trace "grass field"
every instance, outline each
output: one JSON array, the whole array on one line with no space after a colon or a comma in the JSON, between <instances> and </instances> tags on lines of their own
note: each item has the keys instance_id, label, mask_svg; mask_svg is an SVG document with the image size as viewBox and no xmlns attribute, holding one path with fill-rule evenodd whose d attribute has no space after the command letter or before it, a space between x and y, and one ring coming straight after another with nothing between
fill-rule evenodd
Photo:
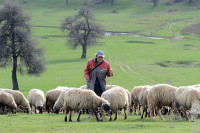
<instances>
[{"instance_id":1,"label":"grass field","mask_svg":"<svg viewBox=\"0 0 200 133\"><path fill-rule=\"evenodd\" d=\"M157 8L153 8L153 4L148 2L141 2L141 0L136 0L132 1L128 0L116 0L114 7L107 4L99 5L87 4L95 15L98 22L103 26L106 31L131 32L138 33L139 37L126 35L112 36L106 36L100 40L100 44L87 49L87 59L80 59L81 55L81 46L74 50L66 46L66 39L58 28L52 27L59 27L64 18L77 12L77 8L82 5L83 1L79 0L69 0L69 7L66 7L64 1L44 0L29 0L23 5L22 0L18 0L22 5L24 12L31 15L32 19L30 23L33 27L33 36L38 41L39 47L45 48L45 57L47 58L46 71L38 77L18 74L18 79L20 90L27 96L30 89L35 88L41 89L45 92L58 86L70 86L78 87L86 83L83 74L84 68L88 59L93 58L96 51L100 49L104 51L106 55L105 60L108 60L108 54L111 58L111 65L114 72L114 76L111 82L130 90L136 85L143 85L147 84L152 85L159 83L167 83L177 86L195 84L199 84L200 62L200 56L199 52L200 48L200 35L184 34L181 31L185 28L200 22L200 10L196 10L200 3L189 5L185 3L178 3L171 6L165 6L166 0L161 1ZM70 131L75 132L102 132L102 127L105 132L196 132L200 132L199 128L200 119L194 123L190 123L186 121L176 122L166 120L162 122L157 118L152 122L148 119L140 121L139 116L130 116L127 121L124 121L121 116L119 120L115 122L103 122L97 123L94 119L90 120L83 118L82 122L78 123L74 122L70 123L64 123L64 115L60 115L50 114L34 115L19 114L15 115L0 116L0 132L66 132ZM11 67L4 69L0 69L0 82L1 88L12 88L11 73ZM151 39L143 36L163 37L163 39ZM117 10L118 14L112 14L113 9ZM167 12L171 9L179 10L175 12ZM0 4L4 3L7 0L0 0ZM108 78L106 83L110 84L110 78ZM183 36L183 39L175 39L180 36Z\"/></svg>"}]
</instances>

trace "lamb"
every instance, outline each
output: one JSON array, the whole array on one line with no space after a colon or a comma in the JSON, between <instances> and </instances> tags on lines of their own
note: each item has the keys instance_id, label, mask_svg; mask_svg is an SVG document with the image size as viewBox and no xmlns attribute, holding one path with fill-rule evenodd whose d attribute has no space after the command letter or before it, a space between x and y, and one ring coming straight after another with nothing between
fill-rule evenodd
<instances>
[{"instance_id":1,"label":"lamb","mask_svg":"<svg viewBox=\"0 0 200 133\"><path fill-rule=\"evenodd\" d=\"M53 107L54 105L61 93L63 91L68 88L66 87L60 87L60 86L56 88L48 91L46 94L46 109L49 114L51 109L53 110Z\"/></svg>"},{"instance_id":2,"label":"lamb","mask_svg":"<svg viewBox=\"0 0 200 133\"><path fill-rule=\"evenodd\" d=\"M80 110L84 109L83 110L87 109L92 110L95 114L97 122L98 121L100 121L97 115L96 109L100 108L106 111L106 112L110 111L110 105L108 101L96 95L94 91L90 90L75 88L66 92L65 95L63 108L65 111L65 121L67 121L67 115L70 111L70 114L69 121L73 121L71 119L72 115L72 111L79 111L79 113L77 121L80 121L80 116L82 112Z\"/></svg>"},{"instance_id":3,"label":"lamb","mask_svg":"<svg viewBox=\"0 0 200 133\"><path fill-rule=\"evenodd\" d=\"M141 107L139 100L139 95L142 89L146 87L144 86L136 86L132 89L131 94L131 106L134 106L134 113L136 116L136 109L138 108L139 115L141 115L140 109ZM139 109L138 107L139 105Z\"/></svg>"},{"instance_id":4,"label":"lamb","mask_svg":"<svg viewBox=\"0 0 200 133\"><path fill-rule=\"evenodd\" d=\"M28 95L28 100L30 104L31 110L33 105L35 108L35 114L37 114L37 110L39 110L39 113L42 114L43 110L43 106L45 101L44 96L44 95L43 91L42 91L38 89L31 89Z\"/></svg>"},{"instance_id":5,"label":"lamb","mask_svg":"<svg viewBox=\"0 0 200 133\"><path fill-rule=\"evenodd\" d=\"M125 116L124 119L127 119L127 116L126 111L128 107L129 104L127 92L124 88L119 87L115 87L113 88L108 90L104 92L103 93L101 97L106 100L110 103L111 112L110 113L110 117L109 121L112 121L112 113L115 113L115 117L114 120L118 119L117 118L117 111L123 109L124 109Z\"/></svg>"},{"instance_id":6,"label":"lamb","mask_svg":"<svg viewBox=\"0 0 200 133\"><path fill-rule=\"evenodd\" d=\"M153 113L154 109L157 109L157 112L159 116L162 119L160 120L164 120L164 119L161 114L160 110L162 107L163 106L167 106L172 108L172 109L174 108L173 105L175 101L175 93L177 89L177 87L171 85L165 84L159 84L154 86L153 86L149 92L147 97L149 109L150 109L150 116L152 121L153 119ZM169 119L171 119L171 114L170 112Z\"/></svg>"},{"instance_id":7,"label":"lamb","mask_svg":"<svg viewBox=\"0 0 200 133\"><path fill-rule=\"evenodd\" d=\"M194 122L200 113L200 90L194 87L190 86L186 87L179 87L179 88L176 92L175 94L176 98L176 108L178 108L178 110L183 110L183 111L188 114L186 114L186 119L188 115L188 117L189 121Z\"/></svg>"},{"instance_id":8,"label":"lamb","mask_svg":"<svg viewBox=\"0 0 200 133\"><path fill-rule=\"evenodd\" d=\"M66 88L66 89L62 91L54 105L53 108L54 113L58 114L61 108L63 107L65 94L68 90L72 89L74 88Z\"/></svg>"},{"instance_id":9,"label":"lamb","mask_svg":"<svg viewBox=\"0 0 200 133\"><path fill-rule=\"evenodd\" d=\"M12 95L6 92L2 91L0 91L0 105L4 110L6 108L11 110L14 115L16 112L17 106Z\"/></svg>"},{"instance_id":10,"label":"lamb","mask_svg":"<svg viewBox=\"0 0 200 133\"><path fill-rule=\"evenodd\" d=\"M141 91L139 95L139 102L142 107L143 107L143 111L141 117L141 119L143 119L144 111L146 113L145 116L146 118L147 116L148 103L147 96L149 92L152 87L153 86L145 86Z\"/></svg>"},{"instance_id":11,"label":"lamb","mask_svg":"<svg viewBox=\"0 0 200 133\"><path fill-rule=\"evenodd\" d=\"M20 91L8 89L0 89L0 91L3 91L11 94L13 97L15 101L15 102L19 108L25 109L25 112L27 112L27 115L31 110L31 109L28 101L23 94L23 93L20 92Z\"/></svg>"}]
</instances>

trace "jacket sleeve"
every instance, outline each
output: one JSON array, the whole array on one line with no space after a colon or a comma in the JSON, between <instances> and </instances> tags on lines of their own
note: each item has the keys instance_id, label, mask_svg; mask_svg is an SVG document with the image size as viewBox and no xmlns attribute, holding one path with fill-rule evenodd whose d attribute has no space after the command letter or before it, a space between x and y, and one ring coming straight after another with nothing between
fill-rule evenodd
<instances>
[{"instance_id":1,"label":"jacket sleeve","mask_svg":"<svg viewBox=\"0 0 200 133\"><path fill-rule=\"evenodd\" d=\"M111 76L110 71L111 69L110 64L108 64L107 69L107 77L112 77L114 75L112 74Z\"/></svg>"},{"instance_id":2,"label":"jacket sleeve","mask_svg":"<svg viewBox=\"0 0 200 133\"><path fill-rule=\"evenodd\" d=\"M90 66L89 61L88 61L86 66L84 70L84 75L87 82L90 81Z\"/></svg>"}]
</instances>

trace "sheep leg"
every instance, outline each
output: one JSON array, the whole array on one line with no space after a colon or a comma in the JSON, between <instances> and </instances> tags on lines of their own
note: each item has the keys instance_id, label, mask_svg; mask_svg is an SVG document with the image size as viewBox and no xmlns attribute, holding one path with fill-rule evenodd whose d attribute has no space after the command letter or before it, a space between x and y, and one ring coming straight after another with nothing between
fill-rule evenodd
<instances>
[{"instance_id":1,"label":"sheep leg","mask_svg":"<svg viewBox=\"0 0 200 133\"><path fill-rule=\"evenodd\" d=\"M65 122L67 122L67 114L70 112L66 110L65 113Z\"/></svg>"},{"instance_id":2,"label":"sheep leg","mask_svg":"<svg viewBox=\"0 0 200 133\"><path fill-rule=\"evenodd\" d=\"M141 110L140 112L141 106L140 104L138 109L139 115L141 115Z\"/></svg>"},{"instance_id":3,"label":"sheep leg","mask_svg":"<svg viewBox=\"0 0 200 133\"><path fill-rule=\"evenodd\" d=\"M69 122L73 121L72 120L71 118L72 116L72 111L70 111Z\"/></svg>"},{"instance_id":4,"label":"sheep leg","mask_svg":"<svg viewBox=\"0 0 200 133\"><path fill-rule=\"evenodd\" d=\"M37 114L37 109L35 105L34 106L35 110L35 114Z\"/></svg>"},{"instance_id":5,"label":"sheep leg","mask_svg":"<svg viewBox=\"0 0 200 133\"><path fill-rule=\"evenodd\" d=\"M158 115L162 121L163 119L164 121L163 115L162 117L160 107L157 111Z\"/></svg>"},{"instance_id":6,"label":"sheep leg","mask_svg":"<svg viewBox=\"0 0 200 133\"><path fill-rule=\"evenodd\" d=\"M111 110L110 117L109 121L112 121L112 112Z\"/></svg>"},{"instance_id":7,"label":"sheep leg","mask_svg":"<svg viewBox=\"0 0 200 133\"><path fill-rule=\"evenodd\" d=\"M188 116L186 112L187 111L184 111L185 117L187 121L189 121Z\"/></svg>"},{"instance_id":8,"label":"sheep leg","mask_svg":"<svg viewBox=\"0 0 200 133\"><path fill-rule=\"evenodd\" d=\"M147 110L144 108L141 116L141 119L143 119L144 112ZM147 114L147 113L146 112L146 114ZM146 115L145 116L146 118Z\"/></svg>"},{"instance_id":9,"label":"sheep leg","mask_svg":"<svg viewBox=\"0 0 200 133\"><path fill-rule=\"evenodd\" d=\"M172 114L171 108L168 113L169 116L169 120L172 120L171 114Z\"/></svg>"},{"instance_id":10,"label":"sheep leg","mask_svg":"<svg viewBox=\"0 0 200 133\"><path fill-rule=\"evenodd\" d=\"M117 120L117 113L116 111L114 120Z\"/></svg>"},{"instance_id":11,"label":"sheep leg","mask_svg":"<svg viewBox=\"0 0 200 133\"><path fill-rule=\"evenodd\" d=\"M82 113L82 111L79 111L79 115L77 119L77 122L80 122L80 117Z\"/></svg>"},{"instance_id":12,"label":"sheep leg","mask_svg":"<svg viewBox=\"0 0 200 133\"><path fill-rule=\"evenodd\" d=\"M137 104L134 104L134 115L138 115L136 114Z\"/></svg>"},{"instance_id":13,"label":"sheep leg","mask_svg":"<svg viewBox=\"0 0 200 133\"><path fill-rule=\"evenodd\" d=\"M145 111L146 115L145 113L145 118L147 118L148 112L147 107L145 107Z\"/></svg>"},{"instance_id":14,"label":"sheep leg","mask_svg":"<svg viewBox=\"0 0 200 133\"><path fill-rule=\"evenodd\" d=\"M97 121L100 121L97 115L97 114L96 110L93 110L94 113Z\"/></svg>"},{"instance_id":15,"label":"sheep leg","mask_svg":"<svg viewBox=\"0 0 200 133\"><path fill-rule=\"evenodd\" d=\"M127 107L124 108L124 113L125 115L124 119L127 119L127 111L126 113Z\"/></svg>"},{"instance_id":16,"label":"sheep leg","mask_svg":"<svg viewBox=\"0 0 200 133\"><path fill-rule=\"evenodd\" d=\"M152 108L150 108L150 117L152 121L153 119L154 109Z\"/></svg>"}]
</instances>

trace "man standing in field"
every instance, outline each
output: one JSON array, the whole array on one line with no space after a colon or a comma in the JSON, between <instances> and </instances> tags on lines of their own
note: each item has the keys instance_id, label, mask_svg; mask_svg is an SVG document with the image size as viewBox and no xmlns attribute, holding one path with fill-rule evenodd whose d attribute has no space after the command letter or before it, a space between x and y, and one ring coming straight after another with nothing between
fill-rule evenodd
<instances>
[{"instance_id":1,"label":"man standing in field","mask_svg":"<svg viewBox=\"0 0 200 133\"><path fill-rule=\"evenodd\" d=\"M113 72L111 68L110 69L110 65L107 61L103 60L105 56L103 51L99 50L96 54L96 57L88 60L87 64L84 71L85 78L87 82L87 88L94 91L98 96L102 96L100 95L105 91L106 85L106 75L107 77L111 77L113 76Z\"/></svg>"}]
</instances>

